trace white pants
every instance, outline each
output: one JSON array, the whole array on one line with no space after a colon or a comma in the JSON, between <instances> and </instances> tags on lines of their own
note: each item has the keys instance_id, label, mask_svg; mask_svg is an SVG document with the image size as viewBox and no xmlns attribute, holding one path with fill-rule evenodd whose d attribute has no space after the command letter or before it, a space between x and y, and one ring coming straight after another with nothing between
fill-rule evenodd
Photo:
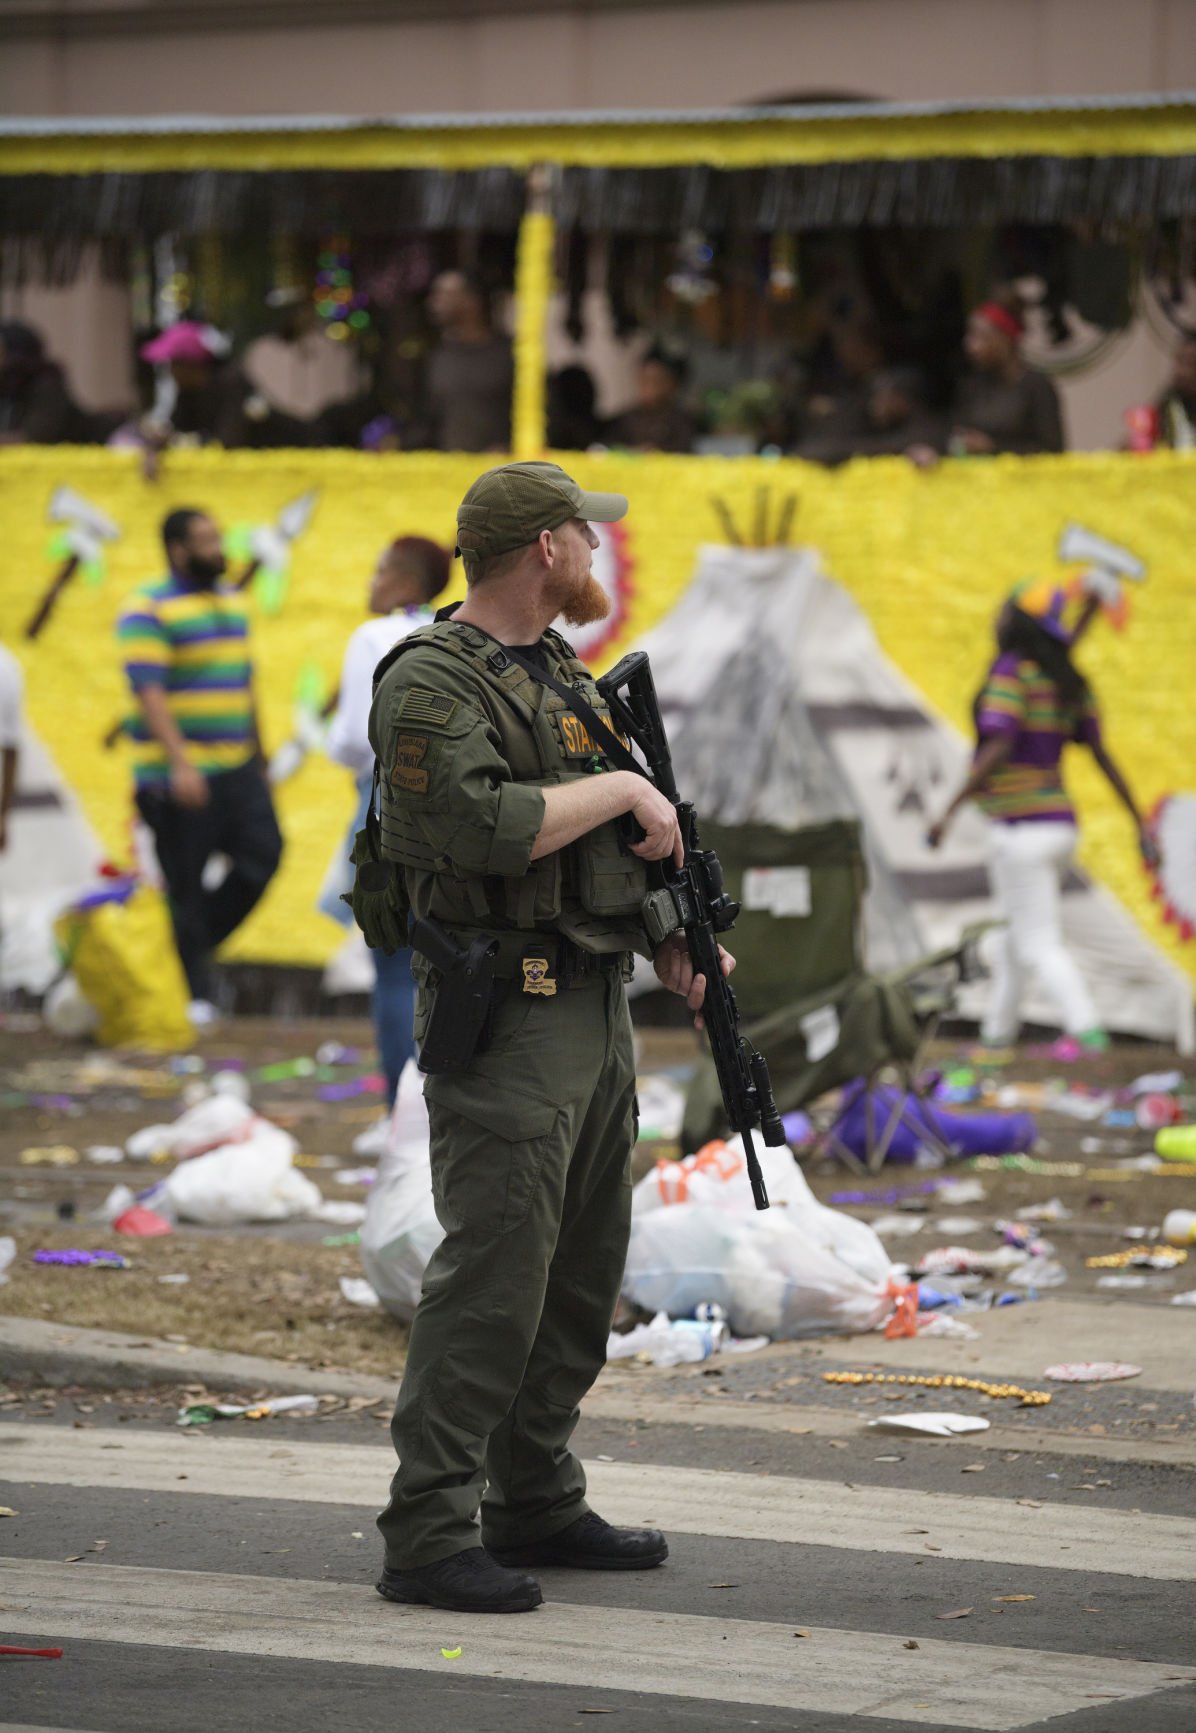
<instances>
[{"instance_id":1,"label":"white pants","mask_svg":"<svg viewBox=\"0 0 1196 1733\"><path fill-rule=\"evenodd\" d=\"M1074 1036L1099 1027L1098 1013L1077 965L1063 944L1059 893L1076 844L1076 827L1065 821L1034 821L1014 824L994 823L991 828L990 880L999 915L1008 923L998 937L989 1010L982 1028L982 1038L989 1045L1005 1045L1016 1039L1020 1024L1020 1003L1027 972L1032 972L1057 1009L1064 1030Z\"/></svg>"}]
</instances>

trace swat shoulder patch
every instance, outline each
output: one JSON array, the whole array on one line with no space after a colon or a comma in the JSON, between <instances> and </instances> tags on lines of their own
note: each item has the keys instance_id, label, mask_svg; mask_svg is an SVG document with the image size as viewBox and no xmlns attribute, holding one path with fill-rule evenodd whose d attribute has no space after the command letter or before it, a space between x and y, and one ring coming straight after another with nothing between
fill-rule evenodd
<instances>
[{"instance_id":1,"label":"swat shoulder patch","mask_svg":"<svg viewBox=\"0 0 1196 1733\"><path fill-rule=\"evenodd\" d=\"M397 712L397 719L402 722L432 727L445 727L452 719L458 707L457 701L441 693L418 687L411 687L403 693Z\"/></svg>"},{"instance_id":2,"label":"swat shoulder patch","mask_svg":"<svg viewBox=\"0 0 1196 1733\"><path fill-rule=\"evenodd\" d=\"M390 776L391 784L411 794L424 794L429 790L429 772L422 764L427 754L429 743L427 736L403 733L397 736L394 760Z\"/></svg>"}]
</instances>

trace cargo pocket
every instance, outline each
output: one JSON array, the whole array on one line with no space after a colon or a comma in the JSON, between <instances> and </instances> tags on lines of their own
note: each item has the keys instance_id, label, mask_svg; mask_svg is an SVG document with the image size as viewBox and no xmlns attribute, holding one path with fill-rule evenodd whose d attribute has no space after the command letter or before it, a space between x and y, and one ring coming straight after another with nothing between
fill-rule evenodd
<instances>
[{"instance_id":1,"label":"cargo pocket","mask_svg":"<svg viewBox=\"0 0 1196 1733\"><path fill-rule=\"evenodd\" d=\"M449 1073L429 1076L424 1087L432 1119L431 1157L432 1183L438 1213L447 1230L462 1226L492 1234L505 1234L520 1226L528 1216L562 1109L539 1097L474 1074Z\"/></svg>"}]
</instances>

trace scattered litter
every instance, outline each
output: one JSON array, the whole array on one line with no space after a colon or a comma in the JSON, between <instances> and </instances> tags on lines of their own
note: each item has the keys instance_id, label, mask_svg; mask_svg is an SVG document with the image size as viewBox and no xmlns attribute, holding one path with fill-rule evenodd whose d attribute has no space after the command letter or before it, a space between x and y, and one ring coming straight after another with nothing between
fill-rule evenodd
<instances>
[{"instance_id":1,"label":"scattered litter","mask_svg":"<svg viewBox=\"0 0 1196 1733\"><path fill-rule=\"evenodd\" d=\"M935 1616L936 1620L942 1621L949 1620L955 1620L967 1617L971 1615L974 1609L971 1607L967 1607L946 1612Z\"/></svg>"},{"instance_id":2,"label":"scattered litter","mask_svg":"<svg viewBox=\"0 0 1196 1733\"><path fill-rule=\"evenodd\" d=\"M341 1276L339 1280L340 1292L346 1300L355 1305L368 1308L375 1308L381 1305L380 1298L371 1284L365 1278Z\"/></svg>"},{"instance_id":3,"label":"scattered litter","mask_svg":"<svg viewBox=\"0 0 1196 1733\"><path fill-rule=\"evenodd\" d=\"M720 1351L728 1335L726 1324L718 1321L704 1322L694 1319L670 1319L668 1313L661 1311L648 1324L640 1324L622 1336L612 1333L608 1340L607 1360L642 1358L660 1367L701 1361Z\"/></svg>"},{"instance_id":4,"label":"scattered litter","mask_svg":"<svg viewBox=\"0 0 1196 1733\"><path fill-rule=\"evenodd\" d=\"M1064 1285L1067 1280L1066 1269L1058 1262L1048 1258L1038 1258L1029 1260L1010 1270L1006 1279L1010 1285L1032 1289L1049 1288Z\"/></svg>"},{"instance_id":5,"label":"scattered litter","mask_svg":"<svg viewBox=\"0 0 1196 1733\"><path fill-rule=\"evenodd\" d=\"M1171 1094L1181 1089L1185 1081L1183 1073L1177 1070L1142 1075L1129 1084L1129 1091L1135 1095L1150 1094Z\"/></svg>"},{"instance_id":6,"label":"scattered litter","mask_svg":"<svg viewBox=\"0 0 1196 1733\"><path fill-rule=\"evenodd\" d=\"M243 1138L181 1161L164 1182L163 1199L179 1219L209 1226L231 1226L249 1222L317 1215L325 1202L317 1187L294 1168L295 1141L287 1133L263 1120L253 1119L252 1128ZM230 1102L232 1098L219 1097L211 1102Z\"/></svg>"},{"instance_id":7,"label":"scattered litter","mask_svg":"<svg viewBox=\"0 0 1196 1733\"><path fill-rule=\"evenodd\" d=\"M171 1273L157 1276L159 1285L184 1285L189 1283L191 1279L190 1275L186 1273Z\"/></svg>"},{"instance_id":8,"label":"scattered litter","mask_svg":"<svg viewBox=\"0 0 1196 1733\"><path fill-rule=\"evenodd\" d=\"M1117 1269L1134 1268L1164 1270L1174 1269L1187 1261L1187 1251L1170 1246L1131 1246L1113 1253L1085 1258L1086 1267L1096 1269Z\"/></svg>"},{"instance_id":9,"label":"scattered litter","mask_svg":"<svg viewBox=\"0 0 1196 1733\"><path fill-rule=\"evenodd\" d=\"M1034 1594L1024 1594L1021 1593L998 1596L993 1599L998 1602L1009 1604L1032 1602L1037 1598Z\"/></svg>"},{"instance_id":10,"label":"scattered litter","mask_svg":"<svg viewBox=\"0 0 1196 1733\"><path fill-rule=\"evenodd\" d=\"M1054 1365L1045 1369L1043 1376L1054 1381L1081 1383L1093 1383L1114 1381L1139 1376L1143 1370L1140 1366L1115 1362L1081 1362Z\"/></svg>"},{"instance_id":11,"label":"scattered litter","mask_svg":"<svg viewBox=\"0 0 1196 1733\"><path fill-rule=\"evenodd\" d=\"M1196 1244L1196 1211L1176 1209L1169 1212L1163 1222L1162 1237L1171 1244L1177 1246Z\"/></svg>"},{"instance_id":12,"label":"scattered litter","mask_svg":"<svg viewBox=\"0 0 1196 1733\"><path fill-rule=\"evenodd\" d=\"M872 1230L882 1239L909 1237L921 1231L926 1224L926 1217L912 1213L889 1213L874 1219L871 1223Z\"/></svg>"},{"instance_id":13,"label":"scattered litter","mask_svg":"<svg viewBox=\"0 0 1196 1733\"><path fill-rule=\"evenodd\" d=\"M1196 1163L1196 1123L1165 1127L1157 1132L1155 1140L1155 1152L1170 1161Z\"/></svg>"},{"instance_id":14,"label":"scattered litter","mask_svg":"<svg viewBox=\"0 0 1196 1733\"><path fill-rule=\"evenodd\" d=\"M321 1240L321 1246L328 1248L339 1248L359 1245L361 1241L361 1236L359 1231L354 1230L346 1233L326 1236Z\"/></svg>"},{"instance_id":15,"label":"scattered litter","mask_svg":"<svg viewBox=\"0 0 1196 1733\"><path fill-rule=\"evenodd\" d=\"M92 1145L84 1149L84 1156L87 1161L97 1165L108 1165L122 1163L125 1159L125 1151L120 1146Z\"/></svg>"},{"instance_id":16,"label":"scattered litter","mask_svg":"<svg viewBox=\"0 0 1196 1733\"><path fill-rule=\"evenodd\" d=\"M11 1236L0 1237L0 1286L9 1280L6 1272L16 1257L16 1242Z\"/></svg>"},{"instance_id":17,"label":"scattered litter","mask_svg":"<svg viewBox=\"0 0 1196 1733\"><path fill-rule=\"evenodd\" d=\"M940 1202L958 1207L983 1201L986 1196L986 1189L981 1181L973 1177L945 1176L936 1183Z\"/></svg>"},{"instance_id":18,"label":"scattered litter","mask_svg":"<svg viewBox=\"0 0 1196 1733\"><path fill-rule=\"evenodd\" d=\"M185 1406L179 1410L177 1423L181 1426L207 1425L217 1420L241 1418L257 1420L284 1413L313 1413L319 1409L319 1399L316 1395L303 1394L266 1399L241 1405L202 1403Z\"/></svg>"},{"instance_id":19,"label":"scattered litter","mask_svg":"<svg viewBox=\"0 0 1196 1733\"><path fill-rule=\"evenodd\" d=\"M20 1656L25 1657L55 1659L62 1659L64 1651L60 1648L32 1648L7 1645L0 1645L0 1655L14 1657Z\"/></svg>"},{"instance_id":20,"label":"scattered litter","mask_svg":"<svg viewBox=\"0 0 1196 1733\"><path fill-rule=\"evenodd\" d=\"M934 1224L936 1231L949 1238L960 1236L967 1237L984 1231L986 1224L976 1217L945 1217L936 1220Z\"/></svg>"},{"instance_id":21,"label":"scattered litter","mask_svg":"<svg viewBox=\"0 0 1196 1733\"><path fill-rule=\"evenodd\" d=\"M1024 1206L1014 1212L1017 1220L1029 1223L1054 1223L1072 1219L1073 1211L1065 1206L1060 1198L1055 1197L1044 1203Z\"/></svg>"},{"instance_id":22,"label":"scattered litter","mask_svg":"<svg viewBox=\"0 0 1196 1733\"><path fill-rule=\"evenodd\" d=\"M990 1429L990 1422L984 1418L949 1412L934 1412L924 1413L911 1411L893 1413L869 1420L866 1424L872 1429L912 1436L924 1435L939 1437L961 1436Z\"/></svg>"},{"instance_id":23,"label":"scattered litter","mask_svg":"<svg viewBox=\"0 0 1196 1733\"><path fill-rule=\"evenodd\" d=\"M1104 1275L1098 1278L1096 1285L1098 1289L1106 1290L1123 1291L1146 1289L1152 1285L1150 1276L1143 1274L1130 1274L1122 1273Z\"/></svg>"},{"instance_id":24,"label":"scattered litter","mask_svg":"<svg viewBox=\"0 0 1196 1733\"><path fill-rule=\"evenodd\" d=\"M376 1180L378 1171L377 1167L372 1165L355 1168L346 1168L337 1170L333 1177L336 1183L342 1185L353 1185L368 1186L373 1184Z\"/></svg>"},{"instance_id":25,"label":"scattered litter","mask_svg":"<svg viewBox=\"0 0 1196 1733\"><path fill-rule=\"evenodd\" d=\"M1196 1289L1183 1292L1172 1296L1170 1304L1178 1306L1196 1307Z\"/></svg>"},{"instance_id":26,"label":"scattered litter","mask_svg":"<svg viewBox=\"0 0 1196 1733\"><path fill-rule=\"evenodd\" d=\"M1018 1154L1002 1156L981 1156L973 1159L970 1165L977 1172L1005 1170L1058 1178L1082 1178L1087 1173L1084 1165L1078 1162L1062 1162L1041 1160L1027 1155Z\"/></svg>"},{"instance_id":27,"label":"scattered litter","mask_svg":"<svg viewBox=\"0 0 1196 1733\"><path fill-rule=\"evenodd\" d=\"M452 1649L442 1648L440 1652L445 1660L454 1660L460 1658L463 1652L462 1647L457 1647Z\"/></svg>"},{"instance_id":28,"label":"scattered litter","mask_svg":"<svg viewBox=\"0 0 1196 1733\"><path fill-rule=\"evenodd\" d=\"M351 1200L324 1199L309 1212L314 1219L344 1226L360 1225L366 1220L366 1206Z\"/></svg>"},{"instance_id":29,"label":"scattered litter","mask_svg":"<svg viewBox=\"0 0 1196 1733\"><path fill-rule=\"evenodd\" d=\"M100 1268L125 1269L129 1267L126 1259L118 1252L103 1250L84 1250L76 1248L58 1250L39 1250L34 1252L33 1261L39 1264L73 1266L92 1266Z\"/></svg>"},{"instance_id":30,"label":"scattered litter","mask_svg":"<svg viewBox=\"0 0 1196 1733\"><path fill-rule=\"evenodd\" d=\"M1142 1095L1134 1107L1134 1121L1140 1129L1157 1131L1163 1128L1177 1125L1184 1118L1178 1099L1171 1095L1154 1093Z\"/></svg>"},{"instance_id":31,"label":"scattered litter","mask_svg":"<svg viewBox=\"0 0 1196 1733\"><path fill-rule=\"evenodd\" d=\"M933 1313L923 1321L920 1317L918 1324L918 1337L932 1337L973 1341L980 1339L980 1332L959 1318L943 1311Z\"/></svg>"},{"instance_id":32,"label":"scattered litter","mask_svg":"<svg viewBox=\"0 0 1196 1733\"><path fill-rule=\"evenodd\" d=\"M903 1642L903 1647L908 1650L917 1650L920 1648L920 1644L916 1640L910 1639Z\"/></svg>"},{"instance_id":33,"label":"scattered litter","mask_svg":"<svg viewBox=\"0 0 1196 1733\"><path fill-rule=\"evenodd\" d=\"M958 1274L989 1274L1008 1270L1013 1271L1027 1262L1029 1254L1025 1249L1010 1246L988 1249L968 1248L950 1245L933 1249L923 1253L915 1267L915 1274L935 1277Z\"/></svg>"},{"instance_id":34,"label":"scattered litter","mask_svg":"<svg viewBox=\"0 0 1196 1733\"><path fill-rule=\"evenodd\" d=\"M143 1238L170 1235L174 1230L172 1224L154 1211L140 1204L133 1204L114 1219L111 1224L115 1232Z\"/></svg>"},{"instance_id":35,"label":"scattered litter","mask_svg":"<svg viewBox=\"0 0 1196 1733\"><path fill-rule=\"evenodd\" d=\"M125 1150L130 1160L150 1160L161 1154L186 1160L234 1143L244 1143L253 1137L258 1118L247 1103L228 1095L207 1097L185 1111L172 1123L151 1125L136 1132L126 1141Z\"/></svg>"},{"instance_id":36,"label":"scattered litter","mask_svg":"<svg viewBox=\"0 0 1196 1733\"><path fill-rule=\"evenodd\" d=\"M12 1518L17 1516L18 1512L11 1507L5 1506L0 1506L0 1519L5 1518Z\"/></svg>"},{"instance_id":37,"label":"scattered litter","mask_svg":"<svg viewBox=\"0 0 1196 1733\"><path fill-rule=\"evenodd\" d=\"M829 1204L836 1206L873 1204L891 1206L899 1203L908 1198L931 1195L937 1191L943 1182L931 1179L920 1183L877 1190L855 1190L832 1192L829 1197Z\"/></svg>"},{"instance_id":38,"label":"scattered litter","mask_svg":"<svg viewBox=\"0 0 1196 1733\"><path fill-rule=\"evenodd\" d=\"M59 1168L77 1165L80 1160L79 1152L71 1146L58 1145L46 1147L30 1147L21 1151L18 1156L18 1161L21 1166L48 1166Z\"/></svg>"},{"instance_id":39,"label":"scattered litter","mask_svg":"<svg viewBox=\"0 0 1196 1733\"><path fill-rule=\"evenodd\" d=\"M999 1383L952 1374L879 1373L874 1372L832 1371L821 1374L824 1382L847 1385L888 1384L941 1388L964 1389L993 1398L1018 1398L1023 1406L1046 1406L1052 1401L1051 1393L1028 1391L1013 1383Z\"/></svg>"}]
</instances>

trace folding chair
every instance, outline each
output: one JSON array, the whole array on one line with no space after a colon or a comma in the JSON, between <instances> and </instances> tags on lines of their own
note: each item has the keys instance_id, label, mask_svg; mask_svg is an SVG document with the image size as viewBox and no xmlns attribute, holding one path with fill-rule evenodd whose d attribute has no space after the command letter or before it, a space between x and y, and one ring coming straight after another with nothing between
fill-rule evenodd
<instances>
[{"instance_id":1,"label":"folding chair","mask_svg":"<svg viewBox=\"0 0 1196 1733\"><path fill-rule=\"evenodd\" d=\"M720 854L728 891L744 908L731 940L739 965L734 979L746 1033L768 1060L777 1107L782 1114L810 1107L834 1089L848 1092L834 1110L814 1111L815 1141L805 1154L832 1153L857 1169L879 1169L902 1125L945 1158L950 1153L937 1131L918 1079L925 1048L953 1003L956 986L980 973L975 943L989 923L967 929L956 944L886 976L869 974L862 959L862 908L867 872L858 821L841 819L789 833L757 825L731 828L702 824L702 841ZM713 1064L705 1058L690 1086L682 1128L682 1148L693 1151L726 1129ZM847 1114L863 1119L863 1162L841 1135Z\"/></svg>"}]
</instances>

